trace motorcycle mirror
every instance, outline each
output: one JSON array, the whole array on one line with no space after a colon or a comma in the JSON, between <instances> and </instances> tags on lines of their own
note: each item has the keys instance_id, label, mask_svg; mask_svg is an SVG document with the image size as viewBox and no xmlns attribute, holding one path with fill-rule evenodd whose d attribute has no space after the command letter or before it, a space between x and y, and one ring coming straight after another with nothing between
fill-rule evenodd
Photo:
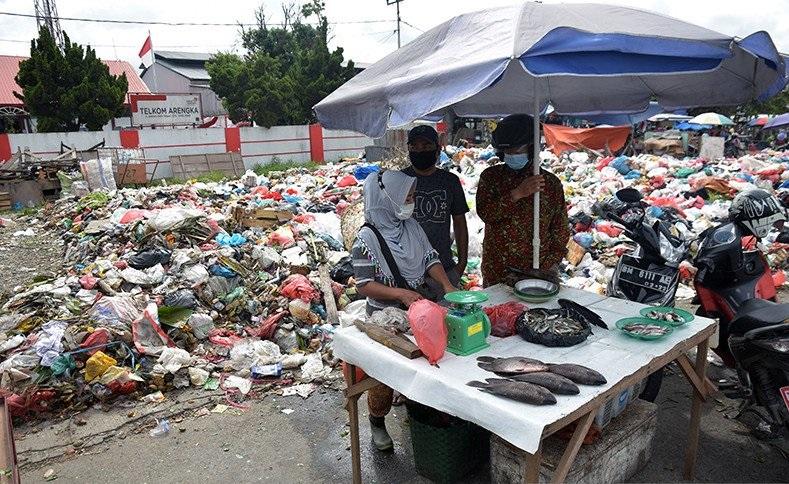
<instances>
[{"instance_id":1,"label":"motorcycle mirror","mask_svg":"<svg viewBox=\"0 0 789 484\"><path fill-rule=\"evenodd\" d=\"M617 198L623 202L630 204L635 204L639 203L643 199L642 195L637 189L631 188L625 188L618 190L615 194Z\"/></svg>"}]
</instances>

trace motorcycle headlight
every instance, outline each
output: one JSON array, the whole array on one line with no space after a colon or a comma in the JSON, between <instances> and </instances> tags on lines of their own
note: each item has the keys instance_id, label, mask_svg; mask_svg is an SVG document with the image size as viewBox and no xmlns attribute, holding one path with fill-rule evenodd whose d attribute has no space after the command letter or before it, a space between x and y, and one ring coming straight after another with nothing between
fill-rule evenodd
<instances>
[{"instance_id":1,"label":"motorcycle headlight","mask_svg":"<svg viewBox=\"0 0 789 484\"><path fill-rule=\"evenodd\" d=\"M659 248L661 257L668 262L675 263L680 263L684 255L685 249L681 243L679 247L675 247L663 233L660 233L659 238Z\"/></svg>"},{"instance_id":2,"label":"motorcycle headlight","mask_svg":"<svg viewBox=\"0 0 789 484\"><path fill-rule=\"evenodd\" d=\"M775 339L759 340L754 340L753 343L758 346L768 350L777 352L782 353L789 353L789 336L779 338Z\"/></svg>"}]
</instances>

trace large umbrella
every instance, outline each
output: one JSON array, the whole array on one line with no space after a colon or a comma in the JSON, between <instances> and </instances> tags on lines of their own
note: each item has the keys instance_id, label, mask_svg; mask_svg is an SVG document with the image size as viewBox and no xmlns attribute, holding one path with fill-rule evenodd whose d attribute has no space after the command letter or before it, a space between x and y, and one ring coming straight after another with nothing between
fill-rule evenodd
<instances>
[{"instance_id":1,"label":"large umbrella","mask_svg":"<svg viewBox=\"0 0 789 484\"><path fill-rule=\"evenodd\" d=\"M378 138L390 127L400 126L427 115L442 115L451 111L460 116L491 117L521 112L539 113L549 101L558 114L636 113L645 111L652 99L668 111L695 106L736 105L755 99L763 100L781 91L786 84L786 66L767 33L760 31L741 40L662 15L623 6L588 4L544 4L532 2L460 15L443 23L364 70L315 106L316 117L326 128L355 130ZM534 195L534 267L539 265L539 194ZM539 159L539 118L535 115L535 160ZM535 174L539 173L539 162L534 163Z\"/></svg>"},{"instance_id":2,"label":"large umbrella","mask_svg":"<svg viewBox=\"0 0 789 484\"><path fill-rule=\"evenodd\" d=\"M650 117L648 120L652 122L671 121L686 121L692 118L692 116L670 113L663 113Z\"/></svg>"},{"instance_id":3,"label":"large umbrella","mask_svg":"<svg viewBox=\"0 0 789 484\"><path fill-rule=\"evenodd\" d=\"M789 113L785 113L780 115L773 118L764 125L764 129L767 129L783 127L789 125Z\"/></svg>"},{"instance_id":4,"label":"large umbrella","mask_svg":"<svg viewBox=\"0 0 789 484\"><path fill-rule=\"evenodd\" d=\"M768 123L771 118L769 115L765 114L760 114L749 121L748 125L752 127L761 126L763 126L762 127Z\"/></svg>"},{"instance_id":5,"label":"large umbrella","mask_svg":"<svg viewBox=\"0 0 789 484\"><path fill-rule=\"evenodd\" d=\"M688 123L692 124L721 126L722 125L733 125L734 123L731 119L724 115L712 112L707 112L696 116L689 120L688 119Z\"/></svg>"}]
</instances>

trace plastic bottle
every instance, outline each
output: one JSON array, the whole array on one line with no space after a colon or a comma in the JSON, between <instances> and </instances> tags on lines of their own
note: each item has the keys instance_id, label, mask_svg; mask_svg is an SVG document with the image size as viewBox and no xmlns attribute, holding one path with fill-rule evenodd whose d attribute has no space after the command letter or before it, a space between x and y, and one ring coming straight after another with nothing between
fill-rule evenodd
<instances>
[{"instance_id":1,"label":"plastic bottle","mask_svg":"<svg viewBox=\"0 0 789 484\"><path fill-rule=\"evenodd\" d=\"M169 433L170 429L170 425L168 419L164 419L160 420L157 420L157 427L149 431L149 435L153 437L161 437L165 436Z\"/></svg>"}]
</instances>

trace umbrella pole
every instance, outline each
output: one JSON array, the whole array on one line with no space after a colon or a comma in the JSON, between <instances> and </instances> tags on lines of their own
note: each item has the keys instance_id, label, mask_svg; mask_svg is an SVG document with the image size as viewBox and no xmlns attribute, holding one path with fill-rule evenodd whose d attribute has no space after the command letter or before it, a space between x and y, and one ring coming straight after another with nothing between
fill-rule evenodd
<instances>
[{"instance_id":1,"label":"umbrella pole","mask_svg":"<svg viewBox=\"0 0 789 484\"><path fill-rule=\"evenodd\" d=\"M535 87L534 98L534 106L533 129L534 135L533 162L533 175L540 175L540 104ZM540 193L539 191L534 194L533 207L533 252L532 257L533 263L532 265L534 269L539 269L540 265L539 259L540 249L539 211L540 201Z\"/></svg>"}]
</instances>

